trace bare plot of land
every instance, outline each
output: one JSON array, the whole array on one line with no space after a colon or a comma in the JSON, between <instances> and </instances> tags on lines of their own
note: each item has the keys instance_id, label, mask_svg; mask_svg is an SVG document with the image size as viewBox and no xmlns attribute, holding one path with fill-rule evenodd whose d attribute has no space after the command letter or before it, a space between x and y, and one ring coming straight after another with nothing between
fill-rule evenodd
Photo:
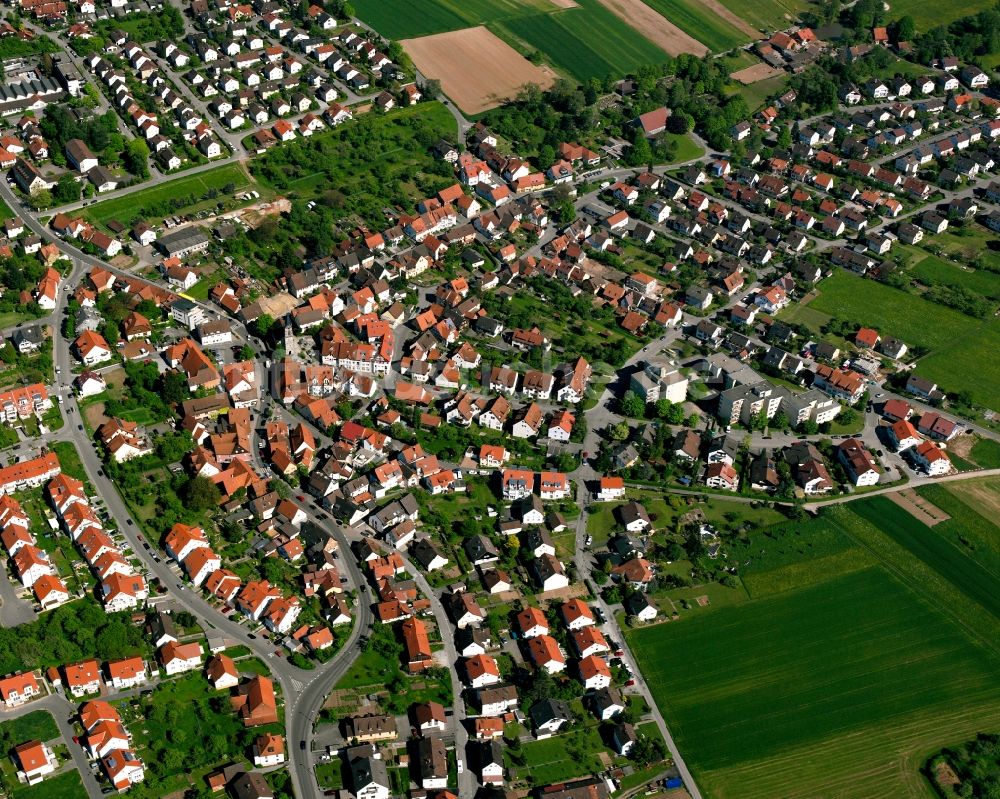
<instances>
[{"instance_id":1,"label":"bare plot of land","mask_svg":"<svg viewBox=\"0 0 1000 799\"><path fill-rule=\"evenodd\" d=\"M932 527L951 518L948 514L922 497L912 490L907 490L898 492L891 492L886 495L890 500L902 508L919 521L927 526Z\"/></svg>"},{"instance_id":2,"label":"bare plot of land","mask_svg":"<svg viewBox=\"0 0 1000 799\"><path fill-rule=\"evenodd\" d=\"M575 8L579 4L574 0L550 0L551 3L558 8L563 9Z\"/></svg>"},{"instance_id":3,"label":"bare plot of land","mask_svg":"<svg viewBox=\"0 0 1000 799\"><path fill-rule=\"evenodd\" d=\"M748 85L772 78L783 74L782 70L775 68L763 63L760 63L735 72L731 73L730 77L744 85Z\"/></svg>"},{"instance_id":4,"label":"bare plot of land","mask_svg":"<svg viewBox=\"0 0 1000 799\"><path fill-rule=\"evenodd\" d=\"M289 294L284 292L281 292L270 297L261 298L259 302L263 311L275 319L279 319L290 313L292 309L298 305L298 301Z\"/></svg>"},{"instance_id":5,"label":"bare plot of land","mask_svg":"<svg viewBox=\"0 0 1000 799\"><path fill-rule=\"evenodd\" d=\"M710 50L705 45L687 34L641 0L599 0L602 5L667 53L674 56L683 53L688 53L700 56L707 54Z\"/></svg>"},{"instance_id":6,"label":"bare plot of land","mask_svg":"<svg viewBox=\"0 0 1000 799\"><path fill-rule=\"evenodd\" d=\"M523 86L531 83L547 90L555 81L557 75L550 69L534 65L483 26L406 40L401 43L420 71L429 78L439 80L444 93L466 113L475 114L500 105L503 101L516 95Z\"/></svg>"}]
</instances>

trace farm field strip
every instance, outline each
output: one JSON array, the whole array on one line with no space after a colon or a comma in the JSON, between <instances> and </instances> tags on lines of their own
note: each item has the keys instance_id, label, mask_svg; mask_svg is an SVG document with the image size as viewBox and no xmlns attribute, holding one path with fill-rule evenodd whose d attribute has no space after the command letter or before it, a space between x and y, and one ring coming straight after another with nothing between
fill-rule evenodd
<instances>
[{"instance_id":1,"label":"farm field strip","mask_svg":"<svg viewBox=\"0 0 1000 799\"><path fill-rule=\"evenodd\" d=\"M972 600L1000 618L1000 579L955 546L935 529L925 525L900 507L884 497L874 497L852 505L852 512L871 522Z\"/></svg>"},{"instance_id":2,"label":"farm field strip","mask_svg":"<svg viewBox=\"0 0 1000 799\"><path fill-rule=\"evenodd\" d=\"M503 37L504 32L534 49L545 54L554 65L581 81L589 78L630 72L642 65L660 63L667 59L663 51L608 10L597 0L579 0L578 8L513 18L489 26Z\"/></svg>"},{"instance_id":3,"label":"farm field strip","mask_svg":"<svg viewBox=\"0 0 1000 799\"><path fill-rule=\"evenodd\" d=\"M686 33L704 44L713 52L725 51L748 42L752 37L748 30L742 30L732 22L713 12L704 3L693 0L646 0L647 4Z\"/></svg>"},{"instance_id":4,"label":"farm field strip","mask_svg":"<svg viewBox=\"0 0 1000 799\"><path fill-rule=\"evenodd\" d=\"M749 0L719 0L723 6L752 26L762 31L772 31L785 28L803 11L809 8L808 0Z\"/></svg>"}]
</instances>

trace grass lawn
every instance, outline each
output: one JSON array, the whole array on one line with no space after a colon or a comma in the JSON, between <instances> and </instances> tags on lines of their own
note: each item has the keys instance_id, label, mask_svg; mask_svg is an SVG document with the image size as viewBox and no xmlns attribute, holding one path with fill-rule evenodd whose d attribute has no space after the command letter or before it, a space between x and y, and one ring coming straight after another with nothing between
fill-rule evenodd
<instances>
[{"instance_id":1,"label":"grass lawn","mask_svg":"<svg viewBox=\"0 0 1000 799\"><path fill-rule=\"evenodd\" d=\"M167 216L184 213L204 200L205 193L213 189L221 193L216 201L223 200L221 190L231 183L237 192L247 187L253 182L239 164L229 164L197 174L178 177L148 189L98 203L83 211L84 217L97 224L104 224L115 219L126 225L141 217L155 224ZM169 201L190 196L192 201L184 207L172 207Z\"/></svg>"},{"instance_id":2,"label":"grass lawn","mask_svg":"<svg viewBox=\"0 0 1000 799\"><path fill-rule=\"evenodd\" d=\"M973 446L970 454L973 461L979 466L987 469L1000 468L1000 443L992 439L980 438Z\"/></svg>"},{"instance_id":3,"label":"grass lawn","mask_svg":"<svg viewBox=\"0 0 1000 799\"><path fill-rule=\"evenodd\" d=\"M9 311L7 312L0 313L0 327L5 329L16 325L31 318L29 314L17 312L18 311Z\"/></svg>"},{"instance_id":4,"label":"grass lawn","mask_svg":"<svg viewBox=\"0 0 1000 799\"><path fill-rule=\"evenodd\" d=\"M88 793L84 787L79 773L75 768L54 777L44 779L41 783L31 786L19 786L13 789L10 795L12 799L87 799Z\"/></svg>"},{"instance_id":5,"label":"grass lawn","mask_svg":"<svg viewBox=\"0 0 1000 799\"><path fill-rule=\"evenodd\" d=\"M1000 351L1000 320L994 318L980 320L940 306L904 291L850 274L845 270L838 270L820 284L817 297L808 303L811 309L842 319L878 329L883 336L891 335L901 339L909 345L926 347L931 353L918 362L917 371L921 376L934 380L947 391L969 390L977 403L1000 411L1000 360L982 358L982 353ZM935 324L928 324L927 319L933 319Z\"/></svg>"},{"instance_id":6,"label":"grass lawn","mask_svg":"<svg viewBox=\"0 0 1000 799\"><path fill-rule=\"evenodd\" d=\"M48 741L59 737L60 733L53 717L48 711L38 710L12 720L3 722L2 726L16 745L31 740Z\"/></svg>"},{"instance_id":7,"label":"grass lawn","mask_svg":"<svg viewBox=\"0 0 1000 799\"><path fill-rule=\"evenodd\" d=\"M746 34L728 21L718 16L712 11L703 7L695 0L646 0L646 4L655 10L666 19L691 36L704 44L714 52L725 51L745 43L750 39Z\"/></svg>"},{"instance_id":8,"label":"grass lawn","mask_svg":"<svg viewBox=\"0 0 1000 799\"><path fill-rule=\"evenodd\" d=\"M225 278L226 274L225 270L220 268L200 280L183 294L199 301L206 301L212 288Z\"/></svg>"},{"instance_id":9,"label":"grass lawn","mask_svg":"<svg viewBox=\"0 0 1000 799\"><path fill-rule=\"evenodd\" d=\"M520 50L536 50L544 54L554 66L579 81L611 75L623 75L633 71L641 65L663 63L667 55L658 47L607 9L597 0L577 0L577 7L510 18L489 26L496 34L518 46Z\"/></svg>"},{"instance_id":10,"label":"grass lawn","mask_svg":"<svg viewBox=\"0 0 1000 799\"><path fill-rule=\"evenodd\" d=\"M87 483L88 479L80 458L75 446L72 442L52 442L51 449L59 458L61 470L70 476Z\"/></svg>"},{"instance_id":11,"label":"grass lawn","mask_svg":"<svg viewBox=\"0 0 1000 799\"><path fill-rule=\"evenodd\" d=\"M602 769L596 753L607 749L596 727L576 725L567 733L536 741L529 742L522 745L522 753L525 759L525 766L514 765L509 753L505 757L512 779L522 779L530 775L534 785L544 785L594 774Z\"/></svg>"},{"instance_id":12,"label":"grass lawn","mask_svg":"<svg viewBox=\"0 0 1000 799\"><path fill-rule=\"evenodd\" d=\"M788 27L789 23L794 21L802 11L811 6L806 0L721 0L722 4L731 11L752 25L764 31L771 31Z\"/></svg>"},{"instance_id":13,"label":"grass lawn","mask_svg":"<svg viewBox=\"0 0 1000 799\"><path fill-rule=\"evenodd\" d=\"M847 796L912 797L928 795L917 765L929 753L995 723L1000 702L1000 686L995 679L1000 659L971 642L951 621L909 587L880 568L865 568L780 594L709 612L699 619L636 629L628 634L633 650L675 737L705 794L722 799L761 799Z\"/></svg>"},{"instance_id":14,"label":"grass lawn","mask_svg":"<svg viewBox=\"0 0 1000 799\"><path fill-rule=\"evenodd\" d=\"M342 789L344 784L343 775L343 764L338 758L337 760L317 765L316 770L316 778L320 786L326 789Z\"/></svg>"},{"instance_id":15,"label":"grass lawn","mask_svg":"<svg viewBox=\"0 0 1000 799\"><path fill-rule=\"evenodd\" d=\"M14 213L7 203L0 199L0 221L4 221L14 217Z\"/></svg>"},{"instance_id":16,"label":"grass lawn","mask_svg":"<svg viewBox=\"0 0 1000 799\"><path fill-rule=\"evenodd\" d=\"M760 60L746 50L738 49L722 57L722 62L726 67L730 73L735 72L760 63Z\"/></svg>"},{"instance_id":17,"label":"grass lawn","mask_svg":"<svg viewBox=\"0 0 1000 799\"><path fill-rule=\"evenodd\" d=\"M752 113L764 106L767 99L781 92L787 84L787 75L777 75L748 85L739 85L732 89L732 93L737 93L743 96Z\"/></svg>"},{"instance_id":18,"label":"grass lawn","mask_svg":"<svg viewBox=\"0 0 1000 799\"><path fill-rule=\"evenodd\" d=\"M681 163L699 158L704 155L704 149L699 145L687 134L681 134L665 133L666 139L675 143L677 148L672 163Z\"/></svg>"}]
</instances>

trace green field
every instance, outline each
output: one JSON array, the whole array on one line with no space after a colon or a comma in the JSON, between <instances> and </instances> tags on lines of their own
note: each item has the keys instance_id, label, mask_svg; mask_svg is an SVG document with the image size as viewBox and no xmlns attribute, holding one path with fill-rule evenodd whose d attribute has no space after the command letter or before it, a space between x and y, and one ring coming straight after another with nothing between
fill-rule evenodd
<instances>
[{"instance_id":1,"label":"green field","mask_svg":"<svg viewBox=\"0 0 1000 799\"><path fill-rule=\"evenodd\" d=\"M799 14L810 7L810 3L805 0L751 0L721 0L722 4L731 11L752 25L764 31L772 31L787 28L791 22L798 18Z\"/></svg>"},{"instance_id":2,"label":"green field","mask_svg":"<svg viewBox=\"0 0 1000 799\"><path fill-rule=\"evenodd\" d=\"M162 184L124 196L104 201L89 207L82 213L84 217L97 224L105 224L112 219L127 224L140 217L156 222L166 216L189 211L190 207L172 208L166 205L172 200L190 195L196 198L191 207L201 204L205 193L211 190L219 191L221 200L221 189L231 184L237 192L253 182L239 164L228 164L201 173L172 179Z\"/></svg>"},{"instance_id":3,"label":"green field","mask_svg":"<svg viewBox=\"0 0 1000 799\"><path fill-rule=\"evenodd\" d=\"M908 550L970 599L988 610L1000 620L1000 576L989 571L952 543L939 529L941 524L932 528L925 525L887 498L878 496L852 505L853 511L885 532L902 547ZM959 527L965 526L959 521L944 522Z\"/></svg>"},{"instance_id":4,"label":"green field","mask_svg":"<svg viewBox=\"0 0 1000 799\"><path fill-rule=\"evenodd\" d=\"M1000 527L990 519L991 509L1000 506L1000 481L994 477L944 485L924 486L918 489L918 494L948 514L951 518L934 526L934 533L946 539L997 580L1000 580Z\"/></svg>"},{"instance_id":5,"label":"green field","mask_svg":"<svg viewBox=\"0 0 1000 799\"><path fill-rule=\"evenodd\" d=\"M392 38L410 38L497 22L526 15L551 11L555 7L547 0L470 0L463 2L456 0L427 0L417 4L409 0L358 0L355 6L358 15L383 35Z\"/></svg>"},{"instance_id":6,"label":"green field","mask_svg":"<svg viewBox=\"0 0 1000 799\"><path fill-rule=\"evenodd\" d=\"M809 308L838 318L877 328L883 336L891 335L901 339L909 345L926 347L931 352L918 362L917 372L922 376L936 381L948 391L969 390L977 403L1000 411L1000 359L983 357L983 353L1000 351L1000 319L979 320L898 289L853 275L845 270L837 270L819 285L817 297L809 302Z\"/></svg>"},{"instance_id":7,"label":"green field","mask_svg":"<svg viewBox=\"0 0 1000 799\"><path fill-rule=\"evenodd\" d=\"M512 18L490 27L502 38L512 39L544 54L554 66L581 81L594 77L626 74L645 64L663 63L667 54L600 4L599 0L578 0L578 7L560 11Z\"/></svg>"},{"instance_id":8,"label":"green field","mask_svg":"<svg viewBox=\"0 0 1000 799\"><path fill-rule=\"evenodd\" d=\"M912 276L927 285L957 285L987 297L1000 299L1000 277L993 273L983 270L967 269L933 255L920 258L908 270Z\"/></svg>"},{"instance_id":9,"label":"green field","mask_svg":"<svg viewBox=\"0 0 1000 799\"><path fill-rule=\"evenodd\" d=\"M946 25L962 17L974 15L979 12L993 8L995 4L994 0L961 0L961 2L943 3L932 3L927 0L895 0L891 6L891 19L898 19L903 16L908 15L912 17L919 32L924 32L936 27Z\"/></svg>"},{"instance_id":10,"label":"green field","mask_svg":"<svg viewBox=\"0 0 1000 799\"><path fill-rule=\"evenodd\" d=\"M677 502L678 497L673 498L675 504L670 504L661 492L629 489L626 498L640 502L651 516L655 530L672 530L676 519L692 510L697 509L703 512L707 521L716 525L728 523L730 519L736 524L747 522L762 526L773 525L786 519L777 509L763 507L754 508L747 504L718 499L713 499L689 505L684 502ZM622 503L607 502L591 506L596 509L587 516L587 530L594 538L596 543L603 543L621 526L615 512Z\"/></svg>"},{"instance_id":11,"label":"green field","mask_svg":"<svg viewBox=\"0 0 1000 799\"><path fill-rule=\"evenodd\" d=\"M645 0L646 4L686 33L704 44L714 52L725 51L746 43L751 38L729 22L699 6L696 0Z\"/></svg>"},{"instance_id":12,"label":"green field","mask_svg":"<svg viewBox=\"0 0 1000 799\"><path fill-rule=\"evenodd\" d=\"M989 469L996 468L1000 468L1000 443L992 439L981 439L974 444L970 454L973 461L980 467Z\"/></svg>"},{"instance_id":13,"label":"green field","mask_svg":"<svg viewBox=\"0 0 1000 799\"><path fill-rule=\"evenodd\" d=\"M730 550L752 599L712 609L686 620L632 630L628 635L639 664L703 792L716 799L803 799L821 797L904 799L931 796L919 766L933 752L994 726L1000 712L999 654L993 635L996 619L983 609L997 604L996 575L977 559L967 558L941 524L929 529L882 497L840 507L799 524L788 523L753 533L751 540ZM971 524L965 518L959 523L967 533Z\"/></svg>"},{"instance_id":14,"label":"green field","mask_svg":"<svg viewBox=\"0 0 1000 799\"><path fill-rule=\"evenodd\" d=\"M768 99L781 93L787 87L788 76L783 74L745 85L737 84L728 91L733 94L740 94L746 102L749 109L753 112L763 107Z\"/></svg>"}]
</instances>

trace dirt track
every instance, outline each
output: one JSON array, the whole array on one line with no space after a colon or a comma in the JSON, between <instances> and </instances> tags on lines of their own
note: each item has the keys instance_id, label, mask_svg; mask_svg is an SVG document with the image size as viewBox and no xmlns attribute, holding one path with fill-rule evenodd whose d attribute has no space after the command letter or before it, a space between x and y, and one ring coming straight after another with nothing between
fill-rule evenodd
<instances>
[{"instance_id":1,"label":"dirt track","mask_svg":"<svg viewBox=\"0 0 1000 799\"><path fill-rule=\"evenodd\" d=\"M505 100L514 97L525 84L535 84L545 90L555 82L556 74L550 69L534 65L483 26L471 28L405 40L401 43L420 71L426 76L440 81L443 92L465 113L474 114L496 107Z\"/></svg>"},{"instance_id":2,"label":"dirt track","mask_svg":"<svg viewBox=\"0 0 1000 799\"><path fill-rule=\"evenodd\" d=\"M599 0L606 8L663 50L673 56L683 53L688 53L700 56L707 54L709 50L705 45L690 36L640 0Z\"/></svg>"}]
</instances>

